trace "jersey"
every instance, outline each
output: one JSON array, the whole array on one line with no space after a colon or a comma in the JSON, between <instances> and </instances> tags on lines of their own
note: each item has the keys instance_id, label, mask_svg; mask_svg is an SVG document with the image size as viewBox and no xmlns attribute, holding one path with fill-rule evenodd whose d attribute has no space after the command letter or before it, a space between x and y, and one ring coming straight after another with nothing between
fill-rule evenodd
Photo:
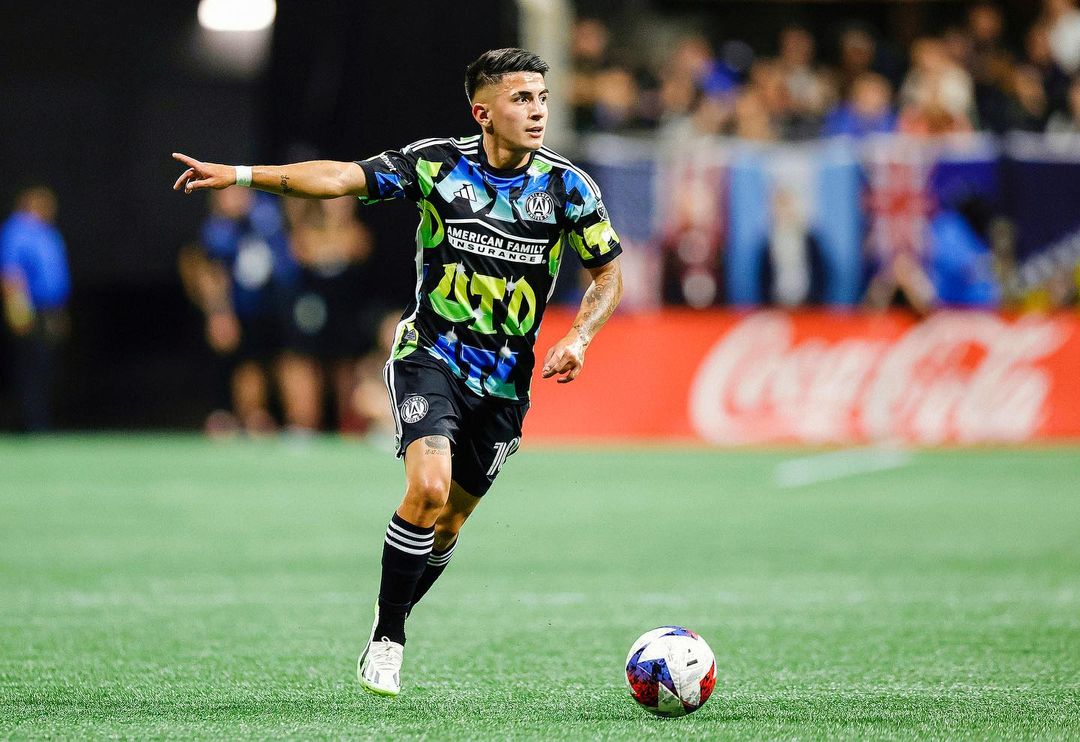
<instances>
[{"instance_id":1,"label":"jersey","mask_svg":"<svg viewBox=\"0 0 1080 742\"><path fill-rule=\"evenodd\" d=\"M573 252L587 269L603 266L623 251L602 202L600 190L589 176L565 158L544 147L532 154L526 164L516 170L497 169L487 162L480 135L458 139L428 139L357 162L364 171L369 191L365 204L403 197L417 203L420 218L416 236L416 294L400 322L391 359L396 360L423 352L441 361L473 394L523 403L528 401L536 337L565 252Z\"/></svg>"}]
</instances>

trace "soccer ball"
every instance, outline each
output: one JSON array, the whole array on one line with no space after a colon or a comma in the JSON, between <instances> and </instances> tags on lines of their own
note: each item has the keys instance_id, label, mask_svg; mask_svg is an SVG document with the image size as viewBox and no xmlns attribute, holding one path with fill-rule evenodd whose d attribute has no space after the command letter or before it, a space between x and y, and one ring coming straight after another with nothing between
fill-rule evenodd
<instances>
[{"instance_id":1,"label":"soccer ball","mask_svg":"<svg viewBox=\"0 0 1080 742\"><path fill-rule=\"evenodd\" d=\"M626 661L626 678L632 697L647 710L662 717L676 717L691 713L705 704L714 689L716 674L714 654L706 642L697 633L678 626L665 626L648 631L635 641L631 648Z\"/></svg>"}]
</instances>

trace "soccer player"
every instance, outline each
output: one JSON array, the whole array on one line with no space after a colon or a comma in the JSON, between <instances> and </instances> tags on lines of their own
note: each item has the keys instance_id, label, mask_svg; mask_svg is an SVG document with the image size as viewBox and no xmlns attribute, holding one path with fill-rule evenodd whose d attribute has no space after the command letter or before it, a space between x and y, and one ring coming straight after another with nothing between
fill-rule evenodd
<instances>
[{"instance_id":1,"label":"soccer player","mask_svg":"<svg viewBox=\"0 0 1080 742\"><path fill-rule=\"evenodd\" d=\"M565 252L574 252L593 278L571 327L545 354L541 376L571 383L582 371L587 348L615 308L622 294L619 240L609 221L596 184L570 161L543 146L549 93L543 78L549 67L540 57L518 48L486 51L466 69L465 91L481 134L457 139L425 139L359 162L316 161L282 166L231 166L201 162L180 153L173 156L188 167L173 186L186 192L241 185L286 195L323 198L354 195L369 203L403 197L418 204L416 295L401 320L384 375L396 416L399 457L404 457L406 492L386 529L375 624L358 664L358 677L365 690L391 696L399 692L406 617L444 571L456 548L459 531L488 490L508 457L518 449L535 361L533 348L545 308Z\"/></svg>"}]
</instances>

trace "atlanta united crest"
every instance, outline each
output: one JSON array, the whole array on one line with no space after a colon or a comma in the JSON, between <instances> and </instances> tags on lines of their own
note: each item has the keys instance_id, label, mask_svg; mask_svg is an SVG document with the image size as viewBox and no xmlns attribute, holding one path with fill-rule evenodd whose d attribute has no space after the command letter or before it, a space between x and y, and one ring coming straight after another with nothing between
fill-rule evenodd
<instances>
[{"instance_id":1,"label":"atlanta united crest","mask_svg":"<svg viewBox=\"0 0 1080 742\"><path fill-rule=\"evenodd\" d=\"M428 412L429 406L427 400L421 396L412 396L405 399L401 404L400 411L403 422L412 424L417 422L424 418Z\"/></svg>"},{"instance_id":2,"label":"atlanta united crest","mask_svg":"<svg viewBox=\"0 0 1080 742\"><path fill-rule=\"evenodd\" d=\"M528 196L525 202L525 211L528 217L535 221L545 221L550 217L554 210L555 205L554 200L548 192L536 192Z\"/></svg>"}]
</instances>

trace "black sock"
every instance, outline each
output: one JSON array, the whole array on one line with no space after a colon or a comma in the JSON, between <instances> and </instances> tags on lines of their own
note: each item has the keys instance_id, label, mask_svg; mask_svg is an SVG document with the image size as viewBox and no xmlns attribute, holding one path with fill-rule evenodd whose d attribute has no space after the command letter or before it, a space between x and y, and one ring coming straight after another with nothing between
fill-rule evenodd
<instances>
[{"instance_id":1,"label":"black sock","mask_svg":"<svg viewBox=\"0 0 1080 742\"><path fill-rule=\"evenodd\" d=\"M434 539L434 528L417 526L408 522L395 513L387 527L382 558L382 575L378 600L379 608L379 619L375 631L375 639L387 638L391 641L405 644L404 624L418 580L425 569Z\"/></svg>"},{"instance_id":2,"label":"black sock","mask_svg":"<svg viewBox=\"0 0 1080 742\"><path fill-rule=\"evenodd\" d=\"M433 549L428 558L425 569L417 582L412 599L412 609L428 591L434 583L441 575L450 561L457 544L457 539L443 551Z\"/></svg>"}]
</instances>

